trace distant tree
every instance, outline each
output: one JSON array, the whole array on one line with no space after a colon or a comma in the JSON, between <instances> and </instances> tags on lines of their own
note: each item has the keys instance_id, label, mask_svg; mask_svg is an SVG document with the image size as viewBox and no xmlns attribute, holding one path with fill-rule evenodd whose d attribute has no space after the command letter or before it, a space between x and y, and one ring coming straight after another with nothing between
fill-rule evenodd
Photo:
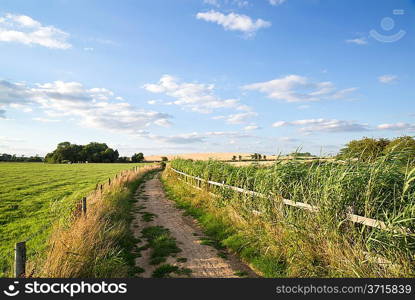
<instances>
[{"instance_id":1,"label":"distant tree","mask_svg":"<svg viewBox=\"0 0 415 300\"><path fill-rule=\"evenodd\" d=\"M130 159L127 157L119 157L117 160L118 163L126 163L130 162Z\"/></svg>"},{"instance_id":2,"label":"distant tree","mask_svg":"<svg viewBox=\"0 0 415 300\"><path fill-rule=\"evenodd\" d=\"M344 159L352 158L356 158L362 161L373 161L382 155L384 150L390 142L386 139L381 139L377 140L377 139L365 137L359 140L353 140L348 143L345 147L340 150L338 157Z\"/></svg>"},{"instance_id":3,"label":"distant tree","mask_svg":"<svg viewBox=\"0 0 415 300\"><path fill-rule=\"evenodd\" d=\"M42 162L44 159L38 155L32 156L27 157L23 155L21 156L16 156L15 154L11 155L11 154L4 153L0 155L0 162Z\"/></svg>"},{"instance_id":4,"label":"distant tree","mask_svg":"<svg viewBox=\"0 0 415 300\"><path fill-rule=\"evenodd\" d=\"M267 158L267 156L265 155L263 155L263 159L266 160Z\"/></svg>"},{"instance_id":5,"label":"distant tree","mask_svg":"<svg viewBox=\"0 0 415 300\"><path fill-rule=\"evenodd\" d=\"M297 157L309 157L314 156L309 152L293 152L289 154L290 156Z\"/></svg>"},{"instance_id":6,"label":"distant tree","mask_svg":"<svg viewBox=\"0 0 415 300\"><path fill-rule=\"evenodd\" d=\"M233 155L232 160L232 161L236 161L236 155Z\"/></svg>"},{"instance_id":7,"label":"distant tree","mask_svg":"<svg viewBox=\"0 0 415 300\"><path fill-rule=\"evenodd\" d=\"M242 161L242 157L243 156L239 155L239 161Z\"/></svg>"},{"instance_id":8,"label":"distant tree","mask_svg":"<svg viewBox=\"0 0 415 300\"><path fill-rule=\"evenodd\" d=\"M139 152L141 153L137 153L132 156L131 159L132 162L142 162L144 160L144 156L143 153Z\"/></svg>"},{"instance_id":9,"label":"distant tree","mask_svg":"<svg viewBox=\"0 0 415 300\"><path fill-rule=\"evenodd\" d=\"M161 159L163 162L167 162L168 160L169 159L165 156L162 156Z\"/></svg>"},{"instance_id":10,"label":"distant tree","mask_svg":"<svg viewBox=\"0 0 415 300\"><path fill-rule=\"evenodd\" d=\"M44 160L49 163L58 163L69 162L73 163L78 162L106 163L111 163L116 162L119 156L118 151L110 148L104 143L92 142L86 145L80 145L72 144L69 142L63 142L58 144L56 149L52 152L47 154Z\"/></svg>"}]
</instances>

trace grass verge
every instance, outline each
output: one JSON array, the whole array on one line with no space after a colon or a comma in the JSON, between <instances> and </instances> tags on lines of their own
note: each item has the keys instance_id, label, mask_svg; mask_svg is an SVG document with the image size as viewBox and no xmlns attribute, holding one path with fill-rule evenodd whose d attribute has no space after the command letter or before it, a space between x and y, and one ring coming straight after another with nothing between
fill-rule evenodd
<instances>
[{"instance_id":1,"label":"grass verge","mask_svg":"<svg viewBox=\"0 0 415 300\"><path fill-rule=\"evenodd\" d=\"M137 172L130 172L126 173L104 189L102 194L98 193L88 196L88 212L86 216L79 216L64 224L58 224L51 237L46 258L41 269L36 272L34 276L66 278L104 278L129 277L142 271L134 267L134 247L137 242L130 229L134 199L134 193L142 182L157 171L156 165L140 168Z\"/></svg>"}]
</instances>

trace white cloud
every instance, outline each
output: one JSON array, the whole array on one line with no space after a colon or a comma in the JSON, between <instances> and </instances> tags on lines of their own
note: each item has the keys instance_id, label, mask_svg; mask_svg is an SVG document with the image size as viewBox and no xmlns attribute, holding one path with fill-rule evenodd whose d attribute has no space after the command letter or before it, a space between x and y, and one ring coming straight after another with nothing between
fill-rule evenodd
<instances>
[{"instance_id":1,"label":"white cloud","mask_svg":"<svg viewBox=\"0 0 415 300\"><path fill-rule=\"evenodd\" d=\"M176 99L173 103L174 104L189 110L201 113L211 113L214 109L229 108L239 108L246 109L247 106L240 105L239 99L221 99L214 95L214 84L205 84L181 82L176 78L170 75L163 75L157 84L145 84L144 87L147 91L154 93L163 93Z\"/></svg>"},{"instance_id":2,"label":"white cloud","mask_svg":"<svg viewBox=\"0 0 415 300\"><path fill-rule=\"evenodd\" d=\"M279 136L278 141L286 143L296 143L300 141L299 139L291 137L280 137Z\"/></svg>"},{"instance_id":3,"label":"white cloud","mask_svg":"<svg viewBox=\"0 0 415 300\"><path fill-rule=\"evenodd\" d=\"M86 127L126 133L134 135L143 135L142 129L152 125L163 126L169 126L171 116L167 114L139 109L126 102L121 102L117 100L113 100L114 96L113 92L105 88L97 88L87 89L81 83L57 81L49 83L37 84L32 87L22 84L11 83L6 81L0 81L0 104L8 105L14 103L24 103L39 106L50 118L67 117L75 117L79 120L80 124ZM37 121L44 121L44 118L37 118Z\"/></svg>"},{"instance_id":4,"label":"white cloud","mask_svg":"<svg viewBox=\"0 0 415 300\"><path fill-rule=\"evenodd\" d=\"M147 137L158 142L166 143L171 144L184 144L201 143L205 141L205 138L196 132L192 132L194 133L189 133L170 136L149 135L145 136Z\"/></svg>"},{"instance_id":5,"label":"white cloud","mask_svg":"<svg viewBox=\"0 0 415 300\"><path fill-rule=\"evenodd\" d=\"M271 5L275 6L283 4L286 0L268 0L268 1Z\"/></svg>"},{"instance_id":6,"label":"white cloud","mask_svg":"<svg viewBox=\"0 0 415 300\"><path fill-rule=\"evenodd\" d=\"M213 131L211 132L207 132L201 133L195 132L180 134L169 136L154 135L147 132L143 133L142 136L153 140L159 142L169 144L185 144L202 143L206 143L208 139L213 138L239 139L242 138L252 138L253 136L246 133L242 133L234 131Z\"/></svg>"},{"instance_id":7,"label":"white cloud","mask_svg":"<svg viewBox=\"0 0 415 300\"><path fill-rule=\"evenodd\" d=\"M248 7L249 5L249 1L243 0L234 0L231 2L241 8L244 7Z\"/></svg>"},{"instance_id":8,"label":"white cloud","mask_svg":"<svg viewBox=\"0 0 415 300\"><path fill-rule=\"evenodd\" d=\"M84 50L90 52L94 51L94 48L90 47L85 47Z\"/></svg>"},{"instance_id":9,"label":"white cloud","mask_svg":"<svg viewBox=\"0 0 415 300\"><path fill-rule=\"evenodd\" d=\"M346 43L350 43L360 45L367 45L368 43L366 39L366 38L363 37L361 38L350 39L346 40Z\"/></svg>"},{"instance_id":10,"label":"white cloud","mask_svg":"<svg viewBox=\"0 0 415 300\"><path fill-rule=\"evenodd\" d=\"M265 21L261 19L254 20L249 17L250 16L233 13L233 12L226 15L216 11L212 10L208 12L199 12L196 16L197 19L200 19L208 22L212 22L217 24L223 26L225 30L236 31L241 31L249 36L253 36L257 30L262 28L266 28L271 26L271 22Z\"/></svg>"},{"instance_id":11,"label":"white cloud","mask_svg":"<svg viewBox=\"0 0 415 300\"><path fill-rule=\"evenodd\" d=\"M235 114L231 114L227 116L220 116L217 118L222 117L226 120L226 123L231 124L242 124L246 123L251 119L257 116L258 115L256 112L252 112L250 111L248 112Z\"/></svg>"},{"instance_id":12,"label":"white cloud","mask_svg":"<svg viewBox=\"0 0 415 300\"><path fill-rule=\"evenodd\" d=\"M255 124L251 124L249 125L244 127L244 130L247 131L251 131L260 129L261 127Z\"/></svg>"},{"instance_id":13,"label":"white cloud","mask_svg":"<svg viewBox=\"0 0 415 300\"><path fill-rule=\"evenodd\" d=\"M344 98L357 89L358 88L351 88L340 90L337 89L333 83L329 81L321 82L313 82L304 76L294 75L290 75L275 79L270 81L251 84L241 87L246 90L255 90L266 94L268 98L286 101L287 102L303 102L318 101L328 99L339 99Z\"/></svg>"},{"instance_id":14,"label":"white cloud","mask_svg":"<svg viewBox=\"0 0 415 300\"><path fill-rule=\"evenodd\" d=\"M391 83L397 80L398 77L395 75L386 74L378 77L378 81L385 84Z\"/></svg>"},{"instance_id":15,"label":"white cloud","mask_svg":"<svg viewBox=\"0 0 415 300\"><path fill-rule=\"evenodd\" d=\"M36 117L38 118L34 118L32 119L39 122L48 123L60 122L60 120L54 119L52 119L46 118Z\"/></svg>"},{"instance_id":16,"label":"white cloud","mask_svg":"<svg viewBox=\"0 0 415 300\"><path fill-rule=\"evenodd\" d=\"M71 44L67 42L69 34L52 26L44 26L39 22L28 16L20 15L6 14L4 18L0 18L0 42L15 42L27 45L38 45L49 48L60 49L66 49L71 48Z\"/></svg>"},{"instance_id":17,"label":"white cloud","mask_svg":"<svg viewBox=\"0 0 415 300\"><path fill-rule=\"evenodd\" d=\"M292 121L278 121L272 124L272 127L297 126L302 127L298 130L303 133L322 132L357 132L366 131L370 130L367 123L359 123L351 121L340 120L332 119L324 119L320 118L318 119L308 119Z\"/></svg>"},{"instance_id":18,"label":"white cloud","mask_svg":"<svg viewBox=\"0 0 415 300\"><path fill-rule=\"evenodd\" d=\"M216 7L220 7L220 3L219 0L204 0L203 2L206 4L208 4Z\"/></svg>"},{"instance_id":19,"label":"white cloud","mask_svg":"<svg viewBox=\"0 0 415 300\"><path fill-rule=\"evenodd\" d=\"M214 6L218 8L222 6L223 5L235 5L241 8L249 6L249 1L245 0L204 0L203 2L206 4Z\"/></svg>"},{"instance_id":20,"label":"white cloud","mask_svg":"<svg viewBox=\"0 0 415 300\"><path fill-rule=\"evenodd\" d=\"M377 129L382 130L402 130L402 131L406 130L411 131L415 131L415 125L413 124L406 123L402 122L397 122L399 123L395 123L389 124L387 123L378 125L377 128Z\"/></svg>"}]
</instances>

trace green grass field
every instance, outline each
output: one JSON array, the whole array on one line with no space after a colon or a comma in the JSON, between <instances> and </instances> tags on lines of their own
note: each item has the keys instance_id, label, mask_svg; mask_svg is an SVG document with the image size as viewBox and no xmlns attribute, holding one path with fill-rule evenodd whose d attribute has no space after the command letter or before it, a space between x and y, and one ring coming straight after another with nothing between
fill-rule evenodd
<instances>
[{"instance_id":1,"label":"green grass field","mask_svg":"<svg viewBox=\"0 0 415 300\"><path fill-rule=\"evenodd\" d=\"M27 244L27 254L29 258L43 251L53 223L57 218L61 218L68 214L69 209L73 207L75 202L92 191L97 183L103 182L123 170L130 169L137 164L64 164L22 163L0 163L0 277L10 275L14 243L24 240L42 230L43 232L33 237Z\"/></svg>"}]
</instances>

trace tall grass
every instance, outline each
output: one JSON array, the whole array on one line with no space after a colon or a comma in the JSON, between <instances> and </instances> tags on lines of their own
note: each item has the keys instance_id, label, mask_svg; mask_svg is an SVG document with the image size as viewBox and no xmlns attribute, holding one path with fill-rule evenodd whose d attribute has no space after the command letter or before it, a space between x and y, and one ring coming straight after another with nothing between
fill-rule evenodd
<instances>
[{"instance_id":1,"label":"tall grass","mask_svg":"<svg viewBox=\"0 0 415 300\"><path fill-rule=\"evenodd\" d=\"M140 168L136 171L125 172L104 189L102 194L99 190L88 197L87 216L75 215L67 219L62 219L53 232L48 245L48 251L46 257L42 262L43 268L35 268L35 276L46 277L71 278L89 278L126 277L131 276L133 271L131 251L135 241L130 230L131 214L134 193L144 176L159 167L153 165Z\"/></svg>"},{"instance_id":2,"label":"tall grass","mask_svg":"<svg viewBox=\"0 0 415 300\"><path fill-rule=\"evenodd\" d=\"M267 238L270 246L258 246L273 252L285 262L286 276L414 276L414 261L415 245L414 241L415 223L415 171L385 159L372 163L351 162L344 164L329 162L320 162L304 163L299 162L277 163L269 167L252 166L244 167L236 167L215 161L202 162L177 159L171 162L172 167L189 174L259 192L271 196L267 198L244 196L226 189L215 189L222 197L211 199L213 206L232 210L239 220L236 224L251 223L260 232L268 232L258 236L273 235L274 239ZM413 232L405 235L395 231L385 231L347 222L346 213L351 211L362 216L374 218L384 221L392 228L405 227ZM284 205L277 200L282 197L319 206L319 212L313 213ZM216 215L221 210L215 210ZM385 257L390 263L385 263ZM241 234L246 237L250 234Z\"/></svg>"}]
</instances>

